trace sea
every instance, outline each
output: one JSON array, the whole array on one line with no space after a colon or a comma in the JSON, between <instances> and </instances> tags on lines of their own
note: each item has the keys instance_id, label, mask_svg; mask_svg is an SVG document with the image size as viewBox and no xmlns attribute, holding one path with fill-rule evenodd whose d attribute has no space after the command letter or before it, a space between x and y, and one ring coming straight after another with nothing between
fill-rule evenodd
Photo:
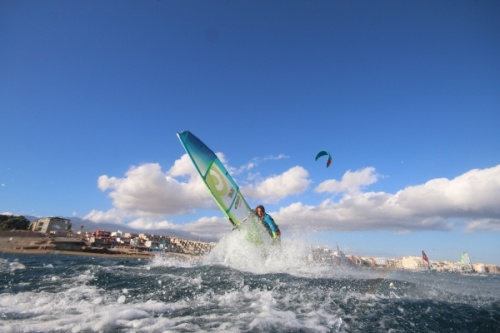
<instances>
[{"instance_id":1,"label":"sea","mask_svg":"<svg viewBox=\"0 0 500 333\"><path fill-rule=\"evenodd\" d=\"M311 262L306 258L311 245L296 239L283 240L281 246L263 249L250 244L239 237L230 236L222 239L209 254L200 259L182 259L167 253L145 259L52 254L33 255L0 253L0 332L392 332L500 332L500 276L371 269Z\"/></svg>"}]
</instances>

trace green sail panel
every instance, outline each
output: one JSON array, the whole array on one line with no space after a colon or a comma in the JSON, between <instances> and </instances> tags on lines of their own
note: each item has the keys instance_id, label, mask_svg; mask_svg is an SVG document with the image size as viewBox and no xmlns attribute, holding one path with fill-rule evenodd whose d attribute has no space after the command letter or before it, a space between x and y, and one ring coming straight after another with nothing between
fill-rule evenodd
<instances>
[{"instance_id":1,"label":"green sail panel","mask_svg":"<svg viewBox=\"0 0 500 333\"><path fill-rule=\"evenodd\" d=\"M473 269L471 261L468 253L463 251L461 259L462 269L465 272L469 272L473 271Z\"/></svg>"},{"instance_id":2,"label":"green sail panel","mask_svg":"<svg viewBox=\"0 0 500 333\"><path fill-rule=\"evenodd\" d=\"M257 243L261 242L261 237L256 222L255 216L252 210L240 192L239 188L215 153L202 142L202 141L189 131L183 131L176 134L192 161L196 169L206 185L213 198L220 208L229 219L232 224L238 229L242 228L243 222L250 218L250 222L246 224L253 242Z\"/></svg>"}]
</instances>

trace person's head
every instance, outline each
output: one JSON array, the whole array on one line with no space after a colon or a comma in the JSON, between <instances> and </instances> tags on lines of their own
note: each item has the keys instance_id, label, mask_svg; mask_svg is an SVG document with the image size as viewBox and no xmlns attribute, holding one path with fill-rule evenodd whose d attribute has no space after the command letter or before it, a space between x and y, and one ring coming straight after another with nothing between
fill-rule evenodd
<instances>
[{"instance_id":1,"label":"person's head","mask_svg":"<svg viewBox=\"0 0 500 333\"><path fill-rule=\"evenodd\" d=\"M255 208L255 212L257 216L261 217L265 215L265 209L263 205L259 205Z\"/></svg>"}]
</instances>

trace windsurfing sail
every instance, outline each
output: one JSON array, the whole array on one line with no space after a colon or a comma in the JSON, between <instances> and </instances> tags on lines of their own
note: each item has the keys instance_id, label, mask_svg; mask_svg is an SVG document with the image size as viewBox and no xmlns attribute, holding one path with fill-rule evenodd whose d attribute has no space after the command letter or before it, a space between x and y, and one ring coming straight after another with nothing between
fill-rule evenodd
<instances>
[{"instance_id":1,"label":"windsurfing sail","mask_svg":"<svg viewBox=\"0 0 500 333\"><path fill-rule=\"evenodd\" d=\"M462 269L464 272L472 272L473 270L472 264L470 260L469 256L467 252L463 252L461 257L461 261Z\"/></svg>"},{"instance_id":2,"label":"windsurfing sail","mask_svg":"<svg viewBox=\"0 0 500 333\"><path fill-rule=\"evenodd\" d=\"M181 131L177 135L199 174L204 182L216 203L228 218L235 228L241 229L244 221L249 220L246 224L251 240L255 243L261 243L261 237L258 231L257 223L255 215L240 192L239 188L215 153L202 142L202 141L189 131Z\"/></svg>"},{"instance_id":3,"label":"windsurfing sail","mask_svg":"<svg viewBox=\"0 0 500 333\"><path fill-rule=\"evenodd\" d=\"M332 162L332 158L330 153L328 151L324 150L323 150L319 152L318 153L315 158L315 162L316 161L321 157L324 156L328 156L327 163L326 162L326 167L328 167L330 166Z\"/></svg>"},{"instance_id":4,"label":"windsurfing sail","mask_svg":"<svg viewBox=\"0 0 500 333\"><path fill-rule=\"evenodd\" d=\"M429 270L430 268L430 262L425 252L423 250L422 252L422 259L427 263Z\"/></svg>"}]
</instances>

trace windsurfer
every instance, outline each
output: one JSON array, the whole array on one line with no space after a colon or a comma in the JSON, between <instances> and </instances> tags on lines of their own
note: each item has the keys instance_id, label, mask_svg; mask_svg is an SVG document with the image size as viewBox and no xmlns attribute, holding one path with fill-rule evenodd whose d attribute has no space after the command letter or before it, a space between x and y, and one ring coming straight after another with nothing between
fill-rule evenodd
<instances>
[{"instance_id":1,"label":"windsurfer","mask_svg":"<svg viewBox=\"0 0 500 333\"><path fill-rule=\"evenodd\" d=\"M277 225L274 220L270 215L265 212L265 209L263 205L260 205L255 208L255 213L257 216L259 220L266 229L272 238L275 244L279 244L280 243L280 239L281 233L278 226Z\"/></svg>"}]
</instances>

